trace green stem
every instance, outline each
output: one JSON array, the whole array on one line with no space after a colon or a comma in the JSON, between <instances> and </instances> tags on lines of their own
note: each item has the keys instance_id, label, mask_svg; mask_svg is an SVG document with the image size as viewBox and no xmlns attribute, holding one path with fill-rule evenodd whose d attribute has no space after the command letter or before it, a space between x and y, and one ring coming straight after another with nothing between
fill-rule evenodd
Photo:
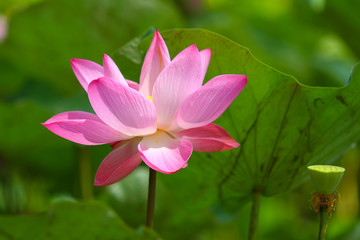
<instances>
[{"instance_id":1,"label":"green stem","mask_svg":"<svg viewBox=\"0 0 360 240\"><path fill-rule=\"evenodd\" d=\"M90 200L93 199L93 188L91 182L92 182L91 169L91 164L89 148L83 147L77 147L78 151L79 167L81 194L82 199L86 200Z\"/></svg>"},{"instance_id":2,"label":"green stem","mask_svg":"<svg viewBox=\"0 0 360 240\"><path fill-rule=\"evenodd\" d=\"M328 218L327 213L328 207L326 206L321 206L320 209L320 222L319 235L318 239L321 240L325 240L326 231L327 227Z\"/></svg>"},{"instance_id":3,"label":"green stem","mask_svg":"<svg viewBox=\"0 0 360 240\"><path fill-rule=\"evenodd\" d=\"M149 169L149 180L148 195L147 210L147 214L146 225L148 228L152 228L153 226L154 213L155 205L155 201L156 183L156 171L150 168Z\"/></svg>"},{"instance_id":4,"label":"green stem","mask_svg":"<svg viewBox=\"0 0 360 240\"><path fill-rule=\"evenodd\" d=\"M261 199L262 193L259 189L254 189L253 194L252 206L250 218L250 224L249 231L248 240L256 240L257 238L258 223L260 206Z\"/></svg>"}]
</instances>

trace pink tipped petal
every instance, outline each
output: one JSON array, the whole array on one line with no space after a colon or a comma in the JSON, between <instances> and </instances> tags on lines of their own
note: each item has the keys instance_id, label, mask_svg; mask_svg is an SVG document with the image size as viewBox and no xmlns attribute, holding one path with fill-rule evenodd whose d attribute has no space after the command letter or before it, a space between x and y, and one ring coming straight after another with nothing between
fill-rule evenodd
<instances>
[{"instance_id":1,"label":"pink tipped petal","mask_svg":"<svg viewBox=\"0 0 360 240\"><path fill-rule=\"evenodd\" d=\"M137 168L142 161L137 150L137 145L139 141L135 139L127 143L122 145L114 150L103 160L98 169L95 178L95 186L106 186L117 182L121 180L127 176Z\"/></svg>"},{"instance_id":2,"label":"pink tipped petal","mask_svg":"<svg viewBox=\"0 0 360 240\"><path fill-rule=\"evenodd\" d=\"M143 65L141 70L140 81L140 92L145 96L152 96L152 92L153 86L157 78L160 73L164 68L166 66L170 63L170 56L166 45L160 33L156 30L151 44L149 49L145 57Z\"/></svg>"},{"instance_id":3,"label":"pink tipped petal","mask_svg":"<svg viewBox=\"0 0 360 240\"><path fill-rule=\"evenodd\" d=\"M74 111L72 112L66 112L58 114L51 118L49 120L42 124L51 131L59 136L71 141L82 144L87 145L97 145L116 142L117 141L131 138L131 137L121 133L118 131L108 126L104 123L95 115L90 113L78 111Z\"/></svg>"},{"instance_id":4,"label":"pink tipped petal","mask_svg":"<svg viewBox=\"0 0 360 240\"><path fill-rule=\"evenodd\" d=\"M98 64L88 60L78 59L73 59L70 61L73 70L78 80L85 90L87 91L89 85L91 81L104 76L104 74L103 67Z\"/></svg>"},{"instance_id":5,"label":"pink tipped petal","mask_svg":"<svg viewBox=\"0 0 360 240\"><path fill-rule=\"evenodd\" d=\"M107 77L117 80L121 83L127 86L127 83L125 79L121 73L117 66L114 62L108 55L104 54L103 57L103 62L104 76Z\"/></svg>"},{"instance_id":6,"label":"pink tipped petal","mask_svg":"<svg viewBox=\"0 0 360 240\"><path fill-rule=\"evenodd\" d=\"M174 130L174 120L176 112L185 98L201 86L202 82L201 75L202 77L202 71L201 58L198 50L194 44L181 52L171 62L160 74L154 85L152 98L157 112L157 120L159 128L165 130Z\"/></svg>"},{"instance_id":7,"label":"pink tipped petal","mask_svg":"<svg viewBox=\"0 0 360 240\"><path fill-rule=\"evenodd\" d=\"M192 145L190 141L183 139L175 139L171 137L166 133L162 131L158 131L156 134L149 136L144 137L138 146L139 153L144 162L151 168L157 171L168 174L173 173L177 171L182 168L187 166L187 162L191 155L192 151Z\"/></svg>"},{"instance_id":8,"label":"pink tipped petal","mask_svg":"<svg viewBox=\"0 0 360 240\"><path fill-rule=\"evenodd\" d=\"M174 135L179 138L187 139L192 143L194 151L203 152L214 152L227 150L235 148L240 145L221 127L215 124L211 123L201 127L184 130L173 134Z\"/></svg>"},{"instance_id":9,"label":"pink tipped petal","mask_svg":"<svg viewBox=\"0 0 360 240\"><path fill-rule=\"evenodd\" d=\"M182 104L177 115L177 120L180 127L185 129L199 127L206 125L217 119L227 108L246 85L247 81L247 77L243 75L221 75L212 79L203 86L189 96Z\"/></svg>"},{"instance_id":10,"label":"pink tipped petal","mask_svg":"<svg viewBox=\"0 0 360 240\"><path fill-rule=\"evenodd\" d=\"M94 110L99 117L101 119L108 125L127 135L134 136L141 136L156 133L156 111L154 106L150 100L137 91L114 80L106 77L103 77L91 82L88 88L88 94L90 102Z\"/></svg>"},{"instance_id":11,"label":"pink tipped petal","mask_svg":"<svg viewBox=\"0 0 360 240\"><path fill-rule=\"evenodd\" d=\"M126 80L127 83L129 87L130 87L136 90L137 91L139 91L139 84L135 82L130 80Z\"/></svg>"},{"instance_id":12,"label":"pink tipped petal","mask_svg":"<svg viewBox=\"0 0 360 240\"><path fill-rule=\"evenodd\" d=\"M200 52L202 67L202 75L201 79L204 80L206 74L210 61L212 52L211 49L205 49L201 51Z\"/></svg>"}]
</instances>

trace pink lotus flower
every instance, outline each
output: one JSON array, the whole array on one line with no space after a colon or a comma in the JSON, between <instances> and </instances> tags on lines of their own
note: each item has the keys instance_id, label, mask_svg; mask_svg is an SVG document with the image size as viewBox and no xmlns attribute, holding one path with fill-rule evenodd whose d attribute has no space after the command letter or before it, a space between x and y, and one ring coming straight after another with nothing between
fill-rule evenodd
<instances>
[{"instance_id":1,"label":"pink lotus flower","mask_svg":"<svg viewBox=\"0 0 360 240\"><path fill-rule=\"evenodd\" d=\"M192 151L208 152L223 151L240 146L224 129L215 124L211 123L221 115L245 86L247 82L247 77L242 75L221 75L215 77L202 86L211 55L211 49L199 51L194 44L181 52L171 61L167 47L159 32L156 31L150 47L147 53L141 70L140 85L124 78L115 64L110 57L104 54L102 66L88 60L74 59L70 61L75 74L81 84L88 94L90 102L96 114L78 111L60 113L42 124L55 134L71 141L86 145L112 144L113 150L102 162L96 174L95 185L102 186L108 185L119 181L128 175L143 161L151 168L157 171L168 174L173 173L186 166Z\"/></svg>"}]
</instances>

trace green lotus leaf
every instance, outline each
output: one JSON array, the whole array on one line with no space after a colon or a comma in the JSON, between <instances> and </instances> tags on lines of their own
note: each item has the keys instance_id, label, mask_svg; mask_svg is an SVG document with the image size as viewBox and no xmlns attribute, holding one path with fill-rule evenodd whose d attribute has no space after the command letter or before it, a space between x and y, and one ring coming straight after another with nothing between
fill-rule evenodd
<instances>
[{"instance_id":1,"label":"green lotus leaf","mask_svg":"<svg viewBox=\"0 0 360 240\"><path fill-rule=\"evenodd\" d=\"M194 153L189 162L189 168L193 170L183 170L178 174L174 174L175 178L183 178L198 179L193 181L193 190L187 189L192 195L201 184L201 188L217 188L218 196L222 203L230 209L238 209L251 199L253 191L260 191L265 196L271 196L285 192L297 186L309 177L305 167L312 164L329 164L338 159L351 144L360 138L360 77L360 67L355 67L352 76L352 80L345 87L325 87L307 86L301 83L293 77L282 73L264 64L255 58L249 50L217 34L202 30L172 30L161 33L168 47L172 58L183 49L192 44L196 44L199 49L212 48L212 57L205 80L221 74L244 74L248 76L248 84L228 109L216 122L227 130L241 145L238 149L217 153ZM151 36L137 45L139 53L145 53L151 41ZM115 54L115 59L119 64L120 69L124 69L121 65L122 54Z\"/></svg>"}]
</instances>

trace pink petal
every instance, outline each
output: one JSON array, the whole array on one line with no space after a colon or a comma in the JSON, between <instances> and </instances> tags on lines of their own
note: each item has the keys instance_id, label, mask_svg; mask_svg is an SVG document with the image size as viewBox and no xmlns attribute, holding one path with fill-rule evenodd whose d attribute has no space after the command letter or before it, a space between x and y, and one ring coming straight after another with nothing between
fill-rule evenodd
<instances>
[{"instance_id":1,"label":"pink petal","mask_svg":"<svg viewBox=\"0 0 360 240\"><path fill-rule=\"evenodd\" d=\"M129 141L125 140L123 140L115 142L110 145L111 149L113 149L113 150L127 143Z\"/></svg>"},{"instance_id":2,"label":"pink petal","mask_svg":"<svg viewBox=\"0 0 360 240\"><path fill-rule=\"evenodd\" d=\"M137 168L142 161L137 150L137 146L139 142L137 138L119 147L114 150L103 160L98 169L95 178L95 186L106 186L112 184L121 180L127 176Z\"/></svg>"},{"instance_id":3,"label":"pink petal","mask_svg":"<svg viewBox=\"0 0 360 240\"><path fill-rule=\"evenodd\" d=\"M97 145L116 142L117 141L132 138L108 126L104 123L95 115L90 113L78 111L73 111L71 112L66 112L58 114L48 120L42 124L51 131L59 136L71 141L82 144L87 145Z\"/></svg>"},{"instance_id":4,"label":"pink petal","mask_svg":"<svg viewBox=\"0 0 360 240\"><path fill-rule=\"evenodd\" d=\"M108 125L127 135L134 136L141 136L156 133L156 111L154 106L150 100L137 91L114 80L106 77L103 77L91 82L88 88L88 94L90 102L94 110L99 117L101 119Z\"/></svg>"},{"instance_id":5,"label":"pink petal","mask_svg":"<svg viewBox=\"0 0 360 240\"><path fill-rule=\"evenodd\" d=\"M247 82L247 77L243 75L221 75L212 79L203 86L189 96L182 104L177 115L177 120L180 127L185 129L199 127L206 125L217 119L226 109L232 102L245 86Z\"/></svg>"},{"instance_id":6,"label":"pink petal","mask_svg":"<svg viewBox=\"0 0 360 240\"><path fill-rule=\"evenodd\" d=\"M210 61L212 52L211 49L205 49L201 51L200 52L202 67L202 75L201 79L204 80L206 74Z\"/></svg>"},{"instance_id":7,"label":"pink petal","mask_svg":"<svg viewBox=\"0 0 360 240\"><path fill-rule=\"evenodd\" d=\"M104 54L103 57L103 62L104 76L107 77L117 80L121 83L127 86L127 83L125 79L121 73L117 66L114 62L108 55Z\"/></svg>"},{"instance_id":8,"label":"pink petal","mask_svg":"<svg viewBox=\"0 0 360 240\"><path fill-rule=\"evenodd\" d=\"M157 78L160 73L164 68L166 66L170 63L170 56L166 45L160 33L156 30L151 44L147 53L145 57L141 72L140 79L140 92L145 96L152 96L152 92L153 86Z\"/></svg>"},{"instance_id":9,"label":"pink petal","mask_svg":"<svg viewBox=\"0 0 360 240\"><path fill-rule=\"evenodd\" d=\"M130 87L136 90L137 91L139 91L139 84L135 82L130 80L126 80L127 83L129 87Z\"/></svg>"},{"instance_id":10,"label":"pink petal","mask_svg":"<svg viewBox=\"0 0 360 240\"><path fill-rule=\"evenodd\" d=\"M168 174L173 173L177 171L182 168L187 166L187 162L191 155L192 151L192 145L190 141L183 139L175 139L171 137L166 133L162 131L158 131L156 134L149 136L144 137L138 146L139 153L144 162L151 168L157 171Z\"/></svg>"},{"instance_id":11,"label":"pink petal","mask_svg":"<svg viewBox=\"0 0 360 240\"><path fill-rule=\"evenodd\" d=\"M187 139L192 143L194 151L205 152L214 152L227 150L235 148L240 145L221 127L215 124L211 123L201 127L184 130L173 134L174 135L179 138Z\"/></svg>"},{"instance_id":12,"label":"pink petal","mask_svg":"<svg viewBox=\"0 0 360 240\"><path fill-rule=\"evenodd\" d=\"M74 72L78 80L85 90L86 92L87 90L89 85L91 81L104 76L103 69L103 67L98 64L88 60L78 59L71 59L71 65Z\"/></svg>"},{"instance_id":13,"label":"pink petal","mask_svg":"<svg viewBox=\"0 0 360 240\"><path fill-rule=\"evenodd\" d=\"M202 71L201 58L198 50L194 44L184 50L176 56L170 64L165 67L158 77L153 89L153 101L156 108L158 127L164 130L171 130L175 129L174 122L175 115L180 105L186 97L201 86L202 82L201 75L202 77Z\"/></svg>"}]
</instances>

